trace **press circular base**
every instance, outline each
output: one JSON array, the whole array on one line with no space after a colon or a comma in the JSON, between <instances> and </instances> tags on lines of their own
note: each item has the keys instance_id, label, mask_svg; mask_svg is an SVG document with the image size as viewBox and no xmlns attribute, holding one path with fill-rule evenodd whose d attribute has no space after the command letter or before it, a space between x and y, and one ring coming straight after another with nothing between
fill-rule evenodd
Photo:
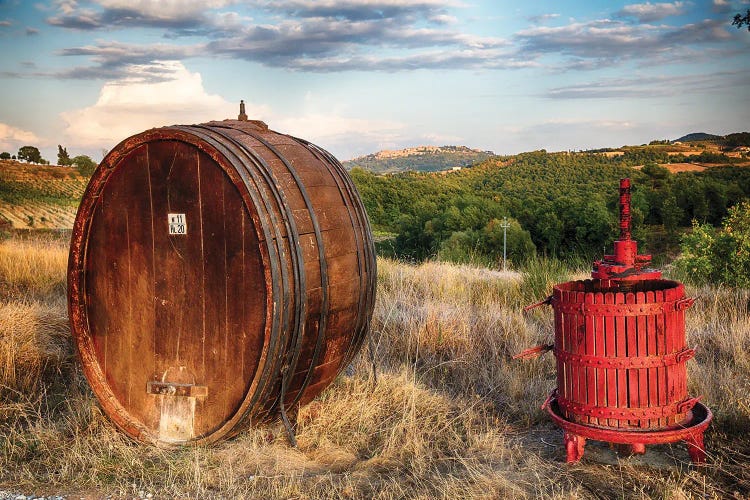
<instances>
[{"instance_id":1,"label":"press circular base","mask_svg":"<svg viewBox=\"0 0 750 500\"><path fill-rule=\"evenodd\" d=\"M660 430L645 430L639 431L601 428L573 422L568 420L564 417L555 396L551 396L546 408L555 423L563 429L567 455L567 462L578 462L583 455L586 439L629 445L633 453L645 453L645 444L659 444L683 441L687 444L689 454L693 463L700 464L705 463L706 455L703 439L704 432L713 418L713 414L704 404L696 403L692 410L692 418L683 426Z\"/></svg>"}]
</instances>

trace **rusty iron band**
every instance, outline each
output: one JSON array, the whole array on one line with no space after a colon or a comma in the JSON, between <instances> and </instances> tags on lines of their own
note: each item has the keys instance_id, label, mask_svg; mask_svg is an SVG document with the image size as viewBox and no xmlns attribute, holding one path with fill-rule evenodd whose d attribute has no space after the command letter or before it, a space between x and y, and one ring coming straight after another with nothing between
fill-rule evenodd
<instances>
[{"instance_id":1,"label":"rusty iron band","mask_svg":"<svg viewBox=\"0 0 750 500\"><path fill-rule=\"evenodd\" d=\"M343 199L347 199L351 202L345 204L353 230L362 237L356 241L358 247L362 246L362 252L358 250L357 255L360 272L359 277L360 286L359 290L357 322L354 329L355 336L349 345L342 361L339 371L343 370L351 361L361 345L367 331L370 314L365 314L364 311L371 311L371 288L374 284L371 279L375 268L374 256L370 255L372 251L368 221L356 189L349 181L348 176L342 173L343 168L331 154L306 140L289 136L303 146L320 161L324 164L334 180ZM368 274L363 259L369 263L372 271ZM363 284L363 277L367 273L367 285ZM356 210L354 215L352 209Z\"/></svg>"},{"instance_id":2,"label":"rusty iron band","mask_svg":"<svg viewBox=\"0 0 750 500\"><path fill-rule=\"evenodd\" d=\"M664 367L686 362L695 356L695 349L686 348L680 351L661 356L621 357L602 357L593 355L581 354L576 354L562 350L555 350L554 355L558 360L571 365L607 369L639 369Z\"/></svg>"},{"instance_id":3,"label":"rusty iron band","mask_svg":"<svg viewBox=\"0 0 750 500\"><path fill-rule=\"evenodd\" d=\"M604 418L618 420L636 420L665 418L686 412L699 402L700 397L688 399L663 406L650 407L644 408L626 408L602 407L581 403L572 402L559 395L556 398L559 405L564 411L579 415L597 418Z\"/></svg>"},{"instance_id":4,"label":"rusty iron band","mask_svg":"<svg viewBox=\"0 0 750 500\"><path fill-rule=\"evenodd\" d=\"M309 144L314 148L319 151L324 155L338 172L346 188L349 193L353 203L359 213L360 220L366 242L364 245L365 253L371 272L367 273L366 305L367 313L362 319L364 320L350 348L346 358L346 362L342 364L342 368L350 362L361 347L366 337L368 331L374 305L374 294L377 271L377 264L374 252L374 245L372 239L372 234L367 214L363 203L353 182L346 172L344 168L338 160L326 150L313 144Z\"/></svg>"},{"instance_id":5,"label":"rusty iron band","mask_svg":"<svg viewBox=\"0 0 750 500\"><path fill-rule=\"evenodd\" d=\"M694 303L694 299L690 298L684 298L679 300L662 302L641 304L610 304L572 303L561 303L556 299L552 299L552 305L556 312L560 312L564 314L574 314L588 316L620 317L627 316L642 316L657 315L683 311L688 308Z\"/></svg>"},{"instance_id":6,"label":"rusty iron band","mask_svg":"<svg viewBox=\"0 0 750 500\"><path fill-rule=\"evenodd\" d=\"M329 294L329 283L327 265L325 254L325 246L315 210L306 188L296 170L286 158L270 143L258 135L245 131L245 133L261 143L280 159L293 177L298 187L302 198L309 213L316 239L321 280L321 307L318 331L316 342L307 373L294 399L288 406L291 407L300 400L304 392L311 382L314 370L319 360L327 325ZM302 330L300 329L295 340L295 345L290 364L290 375L287 386L294 377L301 349L302 339ZM295 245L301 245L295 228ZM303 262L300 268L300 274L305 275ZM303 279L300 287L303 292L306 288ZM290 211L289 217L293 223L294 218ZM288 388L283 387L282 397ZM279 404L285 404L282 398ZM287 205L286 210L291 211ZM301 259L301 249L299 249Z\"/></svg>"},{"instance_id":7,"label":"rusty iron band","mask_svg":"<svg viewBox=\"0 0 750 500\"><path fill-rule=\"evenodd\" d=\"M275 197L280 214L289 235L289 247L292 259L292 271L294 278L295 314L293 336L285 340L283 362L280 370L282 383L278 402L283 405L283 400L289 383L293 377L285 377L285 373L294 373L304 329L304 322L307 306L307 295L303 292L306 288L306 283L304 269L304 259L300 243L299 235L294 218L291 214L287 200L283 190L278 189L278 183L270 166L259 154L230 135L230 130L234 131L238 129L218 127L210 127L211 130L242 150L264 176L268 187ZM284 286L284 303L288 305L288 298L289 286ZM291 362L288 349L292 341L294 342ZM241 133L263 142L243 129ZM285 332L288 332L288 323L285 323Z\"/></svg>"}]
</instances>

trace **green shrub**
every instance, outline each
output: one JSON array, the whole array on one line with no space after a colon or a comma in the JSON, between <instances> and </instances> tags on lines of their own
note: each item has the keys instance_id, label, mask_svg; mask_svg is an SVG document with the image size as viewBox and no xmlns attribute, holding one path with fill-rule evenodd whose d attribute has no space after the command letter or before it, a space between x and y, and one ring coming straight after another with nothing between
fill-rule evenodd
<instances>
[{"instance_id":1,"label":"green shrub","mask_svg":"<svg viewBox=\"0 0 750 500\"><path fill-rule=\"evenodd\" d=\"M746 201L729 209L729 213L723 220L721 228L717 230L710 225L693 222L693 230L683 237L681 245L682 254L675 262L676 269L686 280L696 284L717 283L746 288L750 288L750 202Z\"/></svg>"}]
</instances>

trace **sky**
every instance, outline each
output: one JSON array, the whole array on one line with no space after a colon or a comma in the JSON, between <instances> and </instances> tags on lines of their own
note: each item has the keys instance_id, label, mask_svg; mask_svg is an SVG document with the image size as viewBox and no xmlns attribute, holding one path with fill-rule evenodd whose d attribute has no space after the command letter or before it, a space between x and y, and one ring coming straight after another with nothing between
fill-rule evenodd
<instances>
[{"instance_id":1,"label":"sky","mask_svg":"<svg viewBox=\"0 0 750 500\"><path fill-rule=\"evenodd\" d=\"M578 1L366 0L65 0L43 1L0 0L0 150L15 153L21 145L35 145L54 164L59 143L72 155L87 154L97 161L121 140L152 127L237 117L240 98L245 100L249 117L265 121L272 129L310 139L343 160L382 150L427 145L462 145L507 155L539 149L558 151L640 144L656 139L674 139L691 132L722 134L750 130L750 32L731 25L734 14L750 9L750 0L689 0L669 2Z\"/></svg>"}]
</instances>

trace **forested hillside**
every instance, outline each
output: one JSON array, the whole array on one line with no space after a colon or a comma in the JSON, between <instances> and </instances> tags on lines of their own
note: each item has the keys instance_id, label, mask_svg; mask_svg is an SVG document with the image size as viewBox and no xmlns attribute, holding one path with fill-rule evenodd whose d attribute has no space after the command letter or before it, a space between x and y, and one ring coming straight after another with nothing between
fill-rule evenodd
<instances>
[{"instance_id":1,"label":"forested hillside","mask_svg":"<svg viewBox=\"0 0 750 500\"><path fill-rule=\"evenodd\" d=\"M716 135L702 132L694 133L687 134L675 140L681 142L706 141L712 141L719 140L723 139L723 136Z\"/></svg>"},{"instance_id":2,"label":"forested hillside","mask_svg":"<svg viewBox=\"0 0 750 500\"><path fill-rule=\"evenodd\" d=\"M712 159L725 164L695 172L672 173L654 162L662 157L657 148L646 148L615 157L594 153L549 153L541 151L488 160L474 167L447 175L409 173L387 176L378 176L360 169L353 169L352 175L362 196L375 230L394 237L380 243L380 252L418 260L437 255L447 260L476 262L497 265L502 256L502 218L508 217L508 256L516 264L536 255L571 258L601 255L616 235L618 179L630 176L634 181L633 208L636 237L646 246L662 250L675 249L681 232L694 220L718 225L729 207L750 196L750 169L742 158L736 159L713 153Z\"/></svg>"},{"instance_id":3,"label":"forested hillside","mask_svg":"<svg viewBox=\"0 0 750 500\"><path fill-rule=\"evenodd\" d=\"M679 138L674 141L676 143L703 143L706 145L712 143L725 150L729 150L739 146L750 146L750 132L741 132L733 133L722 136L700 132L698 133L690 133Z\"/></svg>"}]
</instances>

